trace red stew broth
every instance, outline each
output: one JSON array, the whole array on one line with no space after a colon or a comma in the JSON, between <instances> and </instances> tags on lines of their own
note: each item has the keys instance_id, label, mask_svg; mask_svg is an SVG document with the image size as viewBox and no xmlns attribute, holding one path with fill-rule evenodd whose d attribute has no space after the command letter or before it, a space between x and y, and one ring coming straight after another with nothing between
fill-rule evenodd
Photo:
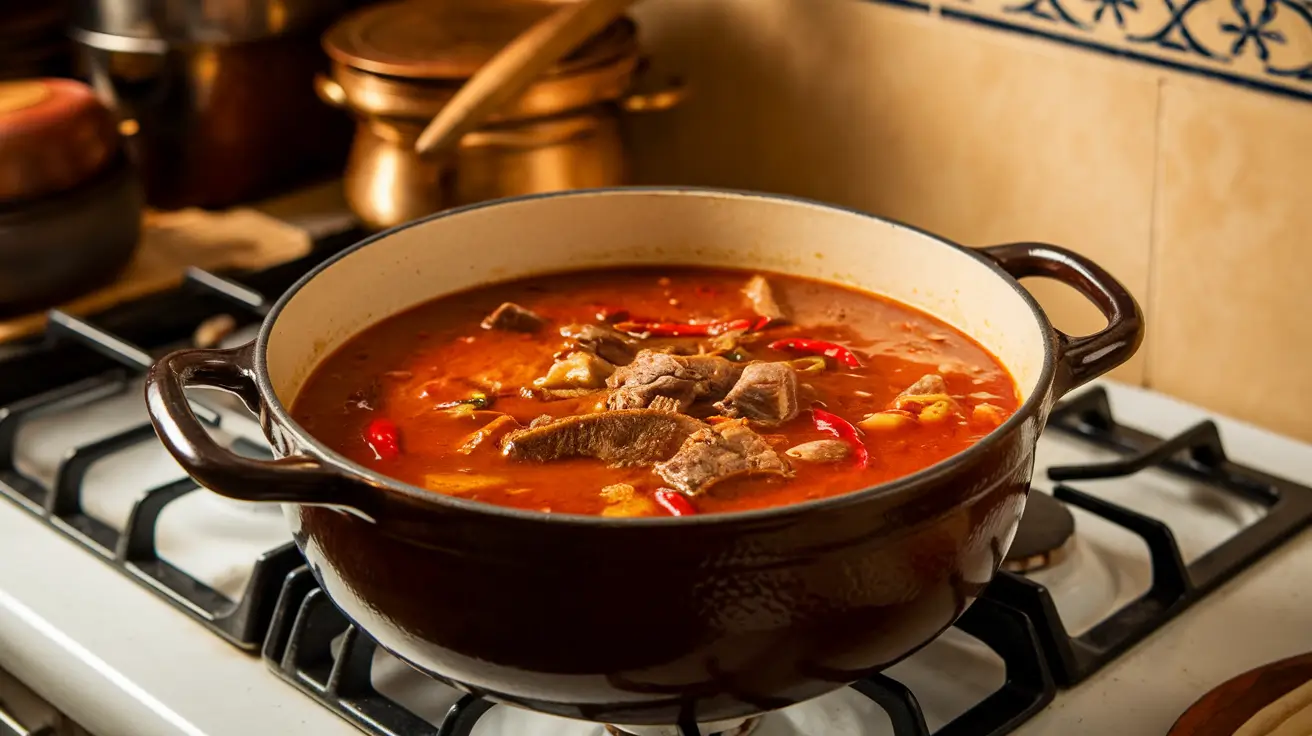
<instances>
[{"instance_id":1,"label":"red stew broth","mask_svg":"<svg viewBox=\"0 0 1312 736\"><path fill-rule=\"evenodd\" d=\"M293 417L313 436L351 460L408 483L487 503L557 513L598 514L611 505L599 489L624 482L648 496L667 484L649 468L612 468L591 457L539 462L503 458L494 438L465 455L457 451L470 435L504 413L525 425L543 414L560 417L604 409L604 394L549 402L516 394L545 373L568 342L558 330L568 324L598 323L620 309L637 319L689 323L753 317L752 306L741 290L752 272L722 269L660 267L571 272L497 284L436 299L389 318L356 335L317 367L294 402ZM836 342L853 350L864 365L853 370L827 358L824 372L799 374L799 382L810 385L796 418L779 427L755 427L780 454L798 443L833 437L816 428L809 408L812 401L853 424L888 407L898 394L927 373L941 374L961 412L945 422L863 430L862 439L869 452L869 466L860 470L851 458L827 465L790 460L793 477L754 476L721 482L691 500L698 514L764 508L843 494L915 473L972 445L1018 408L1018 391L1006 369L978 343L932 316L892 300L836 285L779 274L766 274L773 291L790 312L788 324L765 327L757 341L744 345L752 360L783 361L800 358L801 353L767 349L772 341L794 336ZM533 334L481 328L483 318L507 300L526 307L548 322ZM383 416L399 430L401 453L382 459L364 438L369 423ZM496 398L486 410L438 410L436 404L466 399L478 390ZM640 348L672 346L690 353L709 338L648 338ZM452 490L448 479L472 478L474 487ZM972 409L981 403L997 407L982 420ZM646 503L647 515L665 515L661 507Z\"/></svg>"}]
</instances>

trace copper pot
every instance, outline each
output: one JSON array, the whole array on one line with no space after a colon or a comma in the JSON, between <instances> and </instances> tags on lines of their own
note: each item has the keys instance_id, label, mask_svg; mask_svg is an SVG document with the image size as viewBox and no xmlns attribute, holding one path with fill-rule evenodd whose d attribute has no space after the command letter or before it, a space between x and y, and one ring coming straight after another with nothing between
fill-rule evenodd
<instances>
[{"instance_id":1,"label":"copper pot","mask_svg":"<svg viewBox=\"0 0 1312 736\"><path fill-rule=\"evenodd\" d=\"M552 3L497 1L462 10L459 4L429 5L406 2L376 6L345 19L325 35L324 48L334 60L332 74L315 80L320 98L351 113L358 123L345 174L345 197L364 226L380 230L454 206L510 196L624 184L627 176L626 156L619 125L622 113L666 110L680 103L685 89L677 83L653 93L633 90L641 69L634 22L624 17L565 59L474 132L463 137L457 151L448 158L423 157L414 151L419 133L471 75L503 45L554 7Z\"/></svg>"}]
</instances>

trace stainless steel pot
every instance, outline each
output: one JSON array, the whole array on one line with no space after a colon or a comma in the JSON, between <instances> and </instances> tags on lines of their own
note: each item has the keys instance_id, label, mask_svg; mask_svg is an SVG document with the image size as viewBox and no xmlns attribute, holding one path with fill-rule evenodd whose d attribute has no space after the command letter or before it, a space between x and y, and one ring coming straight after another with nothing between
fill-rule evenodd
<instances>
[{"instance_id":1,"label":"stainless steel pot","mask_svg":"<svg viewBox=\"0 0 1312 736\"><path fill-rule=\"evenodd\" d=\"M116 112L130 152L142 170L148 203L156 208L223 207L272 194L315 178L338 173L345 162L352 125L316 97L313 80L326 66L318 47L318 28L313 26L300 32L229 44L179 44L157 37L130 37L83 29L72 31L82 72L103 102Z\"/></svg>"},{"instance_id":2,"label":"stainless steel pot","mask_svg":"<svg viewBox=\"0 0 1312 736\"><path fill-rule=\"evenodd\" d=\"M168 43L230 44L283 35L322 25L346 9L346 0L76 0L72 10L72 26L82 30L105 35L157 40Z\"/></svg>"}]
</instances>

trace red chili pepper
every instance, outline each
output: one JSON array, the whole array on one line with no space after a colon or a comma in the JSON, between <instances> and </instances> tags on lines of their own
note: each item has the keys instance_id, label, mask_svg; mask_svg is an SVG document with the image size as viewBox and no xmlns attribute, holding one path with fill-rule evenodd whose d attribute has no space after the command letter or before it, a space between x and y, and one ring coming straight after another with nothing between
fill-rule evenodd
<instances>
[{"instance_id":1,"label":"red chili pepper","mask_svg":"<svg viewBox=\"0 0 1312 736\"><path fill-rule=\"evenodd\" d=\"M864 469L868 466L869 452L860 437L860 431L853 425L844 419L832 413L820 408L812 408L814 426L819 430L829 434L851 446L857 468Z\"/></svg>"},{"instance_id":2,"label":"red chili pepper","mask_svg":"<svg viewBox=\"0 0 1312 736\"><path fill-rule=\"evenodd\" d=\"M697 514L696 510L686 496L676 491L661 488L654 493L655 500L673 516L687 516Z\"/></svg>"},{"instance_id":3,"label":"red chili pepper","mask_svg":"<svg viewBox=\"0 0 1312 736\"><path fill-rule=\"evenodd\" d=\"M626 321L615 323L614 328L633 335L645 335L661 337L712 336L735 331L750 331L764 325L760 320L743 319L696 324L682 323L669 323Z\"/></svg>"},{"instance_id":4,"label":"red chili pepper","mask_svg":"<svg viewBox=\"0 0 1312 736\"><path fill-rule=\"evenodd\" d=\"M388 460L394 458L400 454L399 430L392 421L384 418L378 418L371 421L367 426L365 432L365 440L380 460Z\"/></svg>"},{"instance_id":5,"label":"red chili pepper","mask_svg":"<svg viewBox=\"0 0 1312 736\"><path fill-rule=\"evenodd\" d=\"M831 342L800 338L786 338L769 343L768 348L776 350L790 350L813 354L818 354L835 359L844 366L851 368L859 368L863 365L854 352L843 346Z\"/></svg>"}]
</instances>

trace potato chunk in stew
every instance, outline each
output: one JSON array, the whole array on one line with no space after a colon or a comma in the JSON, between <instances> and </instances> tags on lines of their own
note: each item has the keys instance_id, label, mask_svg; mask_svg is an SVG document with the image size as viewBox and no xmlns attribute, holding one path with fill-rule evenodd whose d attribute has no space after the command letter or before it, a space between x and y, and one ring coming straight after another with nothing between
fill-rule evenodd
<instances>
[{"instance_id":1,"label":"potato chunk in stew","mask_svg":"<svg viewBox=\"0 0 1312 736\"><path fill-rule=\"evenodd\" d=\"M870 293L782 274L701 268L655 267L573 272L502 283L439 298L387 319L356 335L317 367L293 404L292 415L308 432L354 461L431 492L540 512L600 515L617 519L715 513L775 507L857 491L916 472L964 450L1003 423L1020 405L1016 386L1004 366L969 337L913 308Z\"/></svg>"}]
</instances>

